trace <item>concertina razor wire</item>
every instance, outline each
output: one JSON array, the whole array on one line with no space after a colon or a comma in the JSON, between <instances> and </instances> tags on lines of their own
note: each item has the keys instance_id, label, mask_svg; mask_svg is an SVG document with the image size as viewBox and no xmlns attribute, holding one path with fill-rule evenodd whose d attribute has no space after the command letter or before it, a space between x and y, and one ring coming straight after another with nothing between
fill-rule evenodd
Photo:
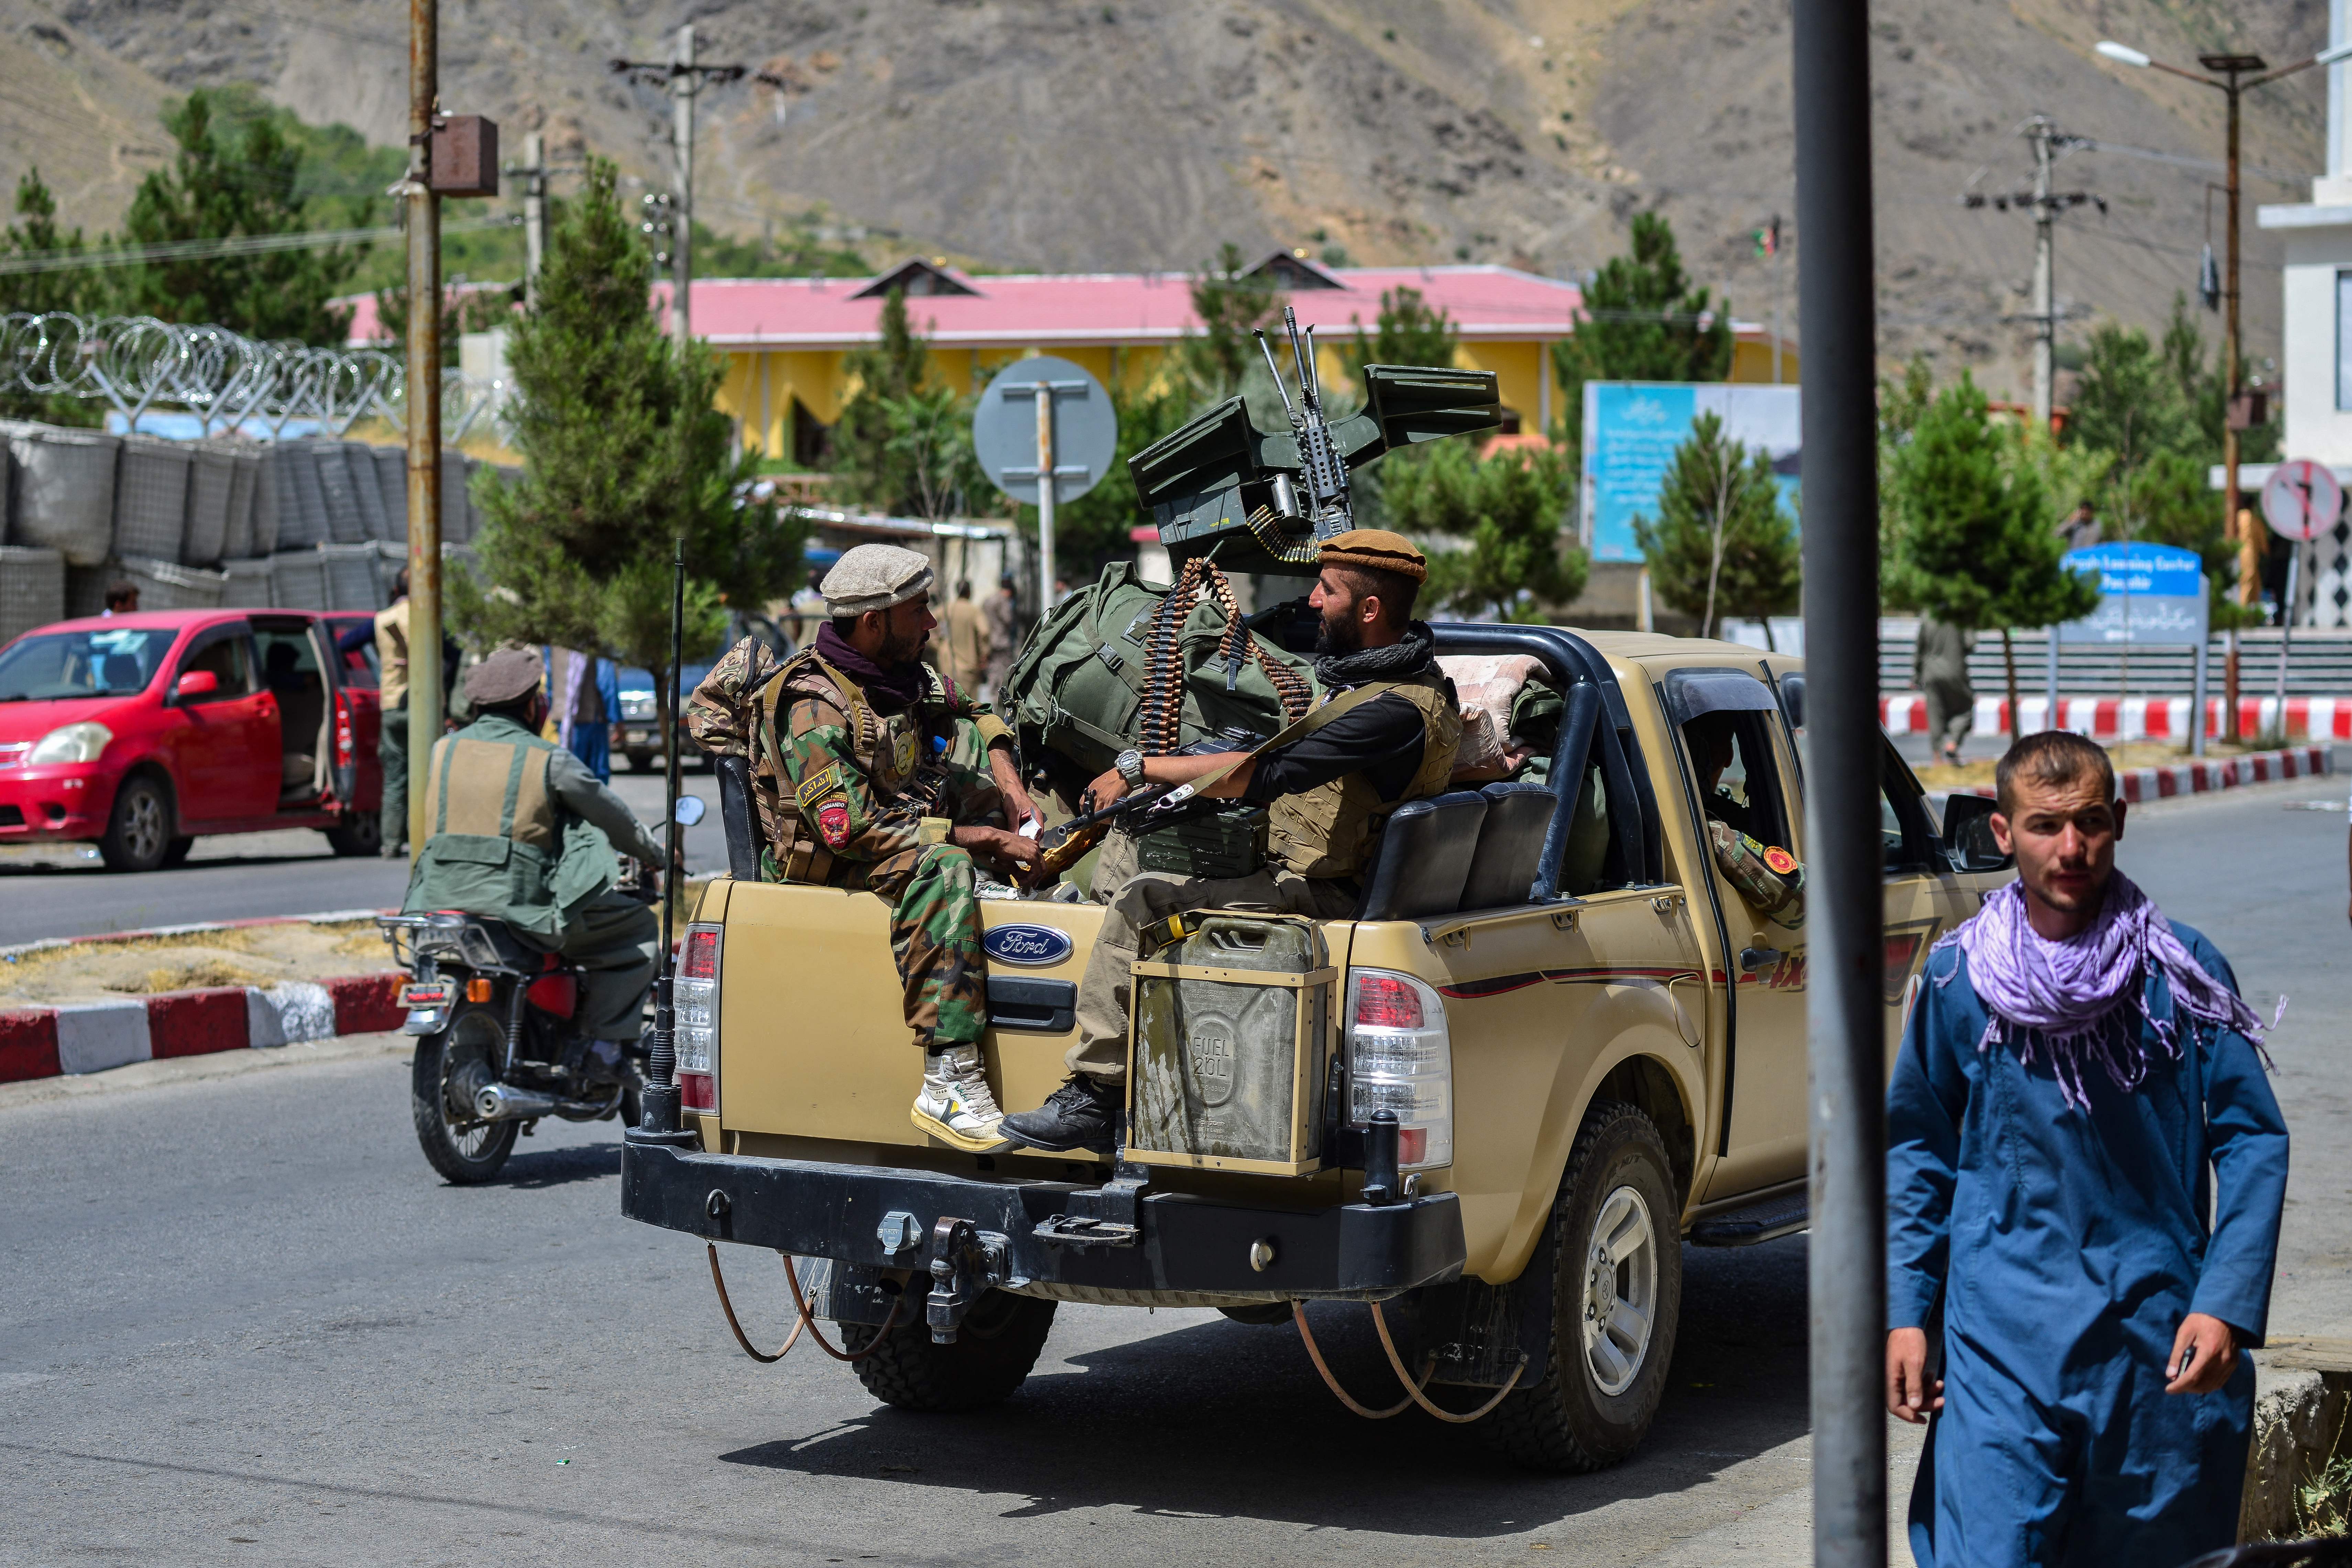
<instances>
[{"instance_id":1,"label":"concertina razor wire","mask_svg":"<svg viewBox=\"0 0 2352 1568\"><path fill-rule=\"evenodd\" d=\"M405 429L405 368L402 356L383 350L321 348L294 341L259 342L215 325L172 324L151 317L82 317L65 312L0 314L0 391L106 400L135 432L140 416L152 409L176 408L196 416L201 436L237 434L277 440L295 420L314 421L339 439L361 418L375 414ZM459 440L509 390L501 384L444 369L440 402L445 441Z\"/></svg>"}]
</instances>

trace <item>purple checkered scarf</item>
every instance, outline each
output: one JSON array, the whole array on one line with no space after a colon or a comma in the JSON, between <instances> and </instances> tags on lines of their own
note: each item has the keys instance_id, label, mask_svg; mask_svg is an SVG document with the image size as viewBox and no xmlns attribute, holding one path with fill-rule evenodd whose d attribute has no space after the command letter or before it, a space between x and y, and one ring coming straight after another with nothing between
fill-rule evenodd
<instances>
[{"instance_id":1,"label":"purple checkered scarf","mask_svg":"<svg viewBox=\"0 0 2352 1568\"><path fill-rule=\"evenodd\" d=\"M2106 886L2103 908L2091 927L2073 937L2054 942L2035 934L2029 921L2021 882L1996 889L1978 913L1936 944L1938 949L1957 943L1967 956L1971 984L1991 1016L1978 1047L1981 1052L1998 1038L2013 1046L2026 1066L2045 1050L2066 1103L2087 1110L2086 1079L2092 1067L2102 1068L2117 1089L2129 1093L2146 1080L2150 1066L2149 1036L2172 1061L2182 1055L2177 1025L2240 1032L2260 1047L2266 1027L2233 989L2210 976L2178 938L2165 916L2131 879L2116 870ZM2143 982L2151 971L2166 978L2173 1001L2173 1017L2160 1020L2148 1012Z\"/></svg>"}]
</instances>

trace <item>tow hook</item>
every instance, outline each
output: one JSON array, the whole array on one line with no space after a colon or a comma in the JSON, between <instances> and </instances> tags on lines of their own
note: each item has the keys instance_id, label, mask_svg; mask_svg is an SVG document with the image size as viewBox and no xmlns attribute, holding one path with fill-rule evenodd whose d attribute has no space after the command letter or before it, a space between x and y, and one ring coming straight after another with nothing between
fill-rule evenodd
<instances>
[{"instance_id":1,"label":"tow hook","mask_svg":"<svg viewBox=\"0 0 2352 1568\"><path fill-rule=\"evenodd\" d=\"M971 1220L942 1215L936 1223L931 1240L929 1269L933 1281L926 1304L926 1316L932 1343L951 1345L958 1338L961 1322L978 1295L1006 1282L1010 1240L999 1233L979 1231Z\"/></svg>"}]
</instances>

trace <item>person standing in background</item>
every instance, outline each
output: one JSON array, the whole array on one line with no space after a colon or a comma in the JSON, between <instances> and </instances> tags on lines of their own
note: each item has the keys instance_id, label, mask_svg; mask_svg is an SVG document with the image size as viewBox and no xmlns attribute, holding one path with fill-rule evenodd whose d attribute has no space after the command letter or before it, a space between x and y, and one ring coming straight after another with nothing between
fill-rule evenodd
<instances>
[{"instance_id":1,"label":"person standing in background","mask_svg":"<svg viewBox=\"0 0 2352 1568\"><path fill-rule=\"evenodd\" d=\"M976 700L982 683L986 679L992 640L986 616L971 598L971 584L967 580L959 581L945 616L946 671L958 687Z\"/></svg>"},{"instance_id":2,"label":"person standing in background","mask_svg":"<svg viewBox=\"0 0 2352 1568\"><path fill-rule=\"evenodd\" d=\"M116 580L109 584L104 593L101 618L110 618L119 614L128 615L137 613L140 607L140 594L136 585L126 580Z\"/></svg>"},{"instance_id":3,"label":"person standing in background","mask_svg":"<svg viewBox=\"0 0 2352 1568\"><path fill-rule=\"evenodd\" d=\"M408 686L409 572L403 566L394 576L392 604L373 616L373 637L377 655L381 720L378 751L383 778L380 819L380 856L394 859L404 854L408 837L409 729ZM355 627L347 643L363 636Z\"/></svg>"},{"instance_id":4,"label":"person standing in background","mask_svg":"<svg viewBox=\"0 0 2352 1568\"><path fill-rule=\"evenodd\" d=\"M551 647L543 650L551 724L555 732L550 737L578 758L602 783L610 784L610 717L618 708L617 670L611 661L572 649Z\"/></svg>"},{"instance_id":5,"label":"person standing in background","mask_svg":"<svg viewBox=\"0 0 2352 1568\"><path fill-rule=\"evenodd\" d=\"M1961 745L1972 730L1975 695L1966 665L1976 634L1923 616L1915 644L1914 683L1925 697L1931 752L1946 765L1959 765Z\"/></svg>"},{"instance_id":6,"label":"person standing in background","mask_svg":"<svg viewBox=\"0 0 2352 1568\"><path fill-rule=\"evenodd\" d=\"M2103 531L2092 500L2085 498L2079 500L2074 512L2055 525L2054 531L2063 537L2067 551L2087 548L2100 542Z\"/></svg>"},{"instance_id":7,"label":"person standing in background","mask_svg":"<svg viewBox=\"0 0 2352 1568\"><path fill-rule=\"evenodd\" d=\"M998 593L983 606L989 631L986 701L999 703L1018 642L1018 599L1013 579L1009 575L1002 577Z\"/></svg>"}]
</instances>

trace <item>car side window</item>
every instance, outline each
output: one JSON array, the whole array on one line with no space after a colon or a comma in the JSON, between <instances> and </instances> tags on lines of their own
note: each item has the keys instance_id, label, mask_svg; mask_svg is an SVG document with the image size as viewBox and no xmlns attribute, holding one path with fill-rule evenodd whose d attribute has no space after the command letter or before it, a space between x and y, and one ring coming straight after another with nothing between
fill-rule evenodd
<instances>
[{"instance_id":1,"label":"car side window","mask_svg":"<svg viewBox=\"0 0 2352 1568\"><path fill-rule=\"evenodd\" d=\"M251 669L246 637L241 633L220 636L198 647L181 661L180 675L204 670L214 675L217 683L215 691L185 699L189 705L235 700L251 693Z\"/></svg>"},{"instance_id":2,"label":"car side window","mask_svg":"<svg viewBox=\"0 0 2352 1568\"><path fill-rule=\"evenodd\" d=\"M1927 809L1923 792L1907 764L1888 742L1884 748L1881 773L1881 829L1885 868L1889 872L1917 873L1942 869L1937 828Z\"/></svg>"},{"instance_id":3,"label":"car side window","mask_svg":"<svg viewBox=\"0 0 2352 1568\"><path fill-rule=\"evenodd\" d=\"M1787 825L1790 819L1769 738L1770 713L1760 710L1715 710L1693 716L1682 728L1704 815L1766 845L1785 847L1791 842Z\"/></svg>"}]
</instances>

